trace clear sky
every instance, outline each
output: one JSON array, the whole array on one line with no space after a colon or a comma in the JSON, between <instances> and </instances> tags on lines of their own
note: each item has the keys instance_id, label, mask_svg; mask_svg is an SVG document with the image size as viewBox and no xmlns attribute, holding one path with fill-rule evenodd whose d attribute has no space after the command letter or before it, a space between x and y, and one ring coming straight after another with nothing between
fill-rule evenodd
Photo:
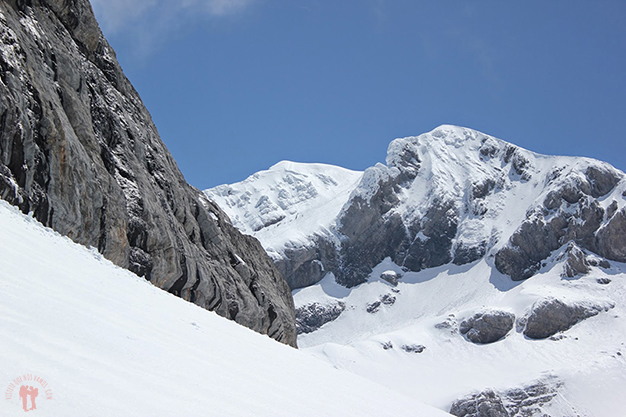
<instances>
[{"instance_id":1,"label":"clear sky","mask_svg":"<svg viewBox=\"0 0 626 417\"><path fill-rule=\"evenodd\" d=\"M539 1L465 0L182 0L91 0L104 32L117 53L118 59L151 113L163 139L190 183L202 189L225 183L236 182L279 161L322 162L360 170L384 161L388 144L393 138L416 135L447 123L474 128L539 153L587 156L607 161L626 171L626 0L543 0Z\"/></svg>"}]
</instances>

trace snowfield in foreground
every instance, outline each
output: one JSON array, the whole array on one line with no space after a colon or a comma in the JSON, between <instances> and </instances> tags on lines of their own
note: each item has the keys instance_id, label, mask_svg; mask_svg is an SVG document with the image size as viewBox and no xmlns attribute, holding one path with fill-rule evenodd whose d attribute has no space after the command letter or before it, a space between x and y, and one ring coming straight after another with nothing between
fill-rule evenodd
<instances>
[{"instance_id":1,"label":"snowfield in foreground","mask_svg":"<svg viewBox=\"0 0 626 417\"><path fill-rule=\"evenodd\" d=\"M447 414L366 379L333 367L307 353L287 347L167 293L103 259L98 253L75 244L0 201L0 350L3 360L0 369L0 383L5 394L0 406L1 416L24 415L19 391L21 384L38 388L36 416L282 416L443 416ZM416 373L415 379L427 377Z\"/></svg>"},{"instance_id":2,"label":"snowfield in foreground","mask_svg":"<svg viewBox=\"0 0 626 417\"><path fill-rule=\"evenodd\" d=\"M448 411L456 400L480 392L491 391L499 394L504 405L515 403L515 398L525 397L527 414L509 414L513 415L586 416L624 416L626 385L626 265L612 262L610 268L594 267L588 275L571 278L561 278L565 260L562 253L556 253L539 274L525 281L515 282L498 272L485 260L462 266L449 265L418 272L405 272L387 259L376 268L367 282L351 289L338 285L330 274L317 285L293 292L300 319L307 306L317 305L318 311L342 304L343 313L314 331L299 335L299 347L336 366L363 376L426 403ZM598 307L592 315L569 328L544 339L532 339L524 333L529 310L547 299L587 308ZM510 330L505 329L501 338L491 343L474 343L469 339L470 333L461 334L462 323L477 314L495 311L514 318ZM397 286L382 279L380 275L391 276L393 271L400 277ZM542 393L533 404L532 391Z\"/></svg>"}]
</instances>

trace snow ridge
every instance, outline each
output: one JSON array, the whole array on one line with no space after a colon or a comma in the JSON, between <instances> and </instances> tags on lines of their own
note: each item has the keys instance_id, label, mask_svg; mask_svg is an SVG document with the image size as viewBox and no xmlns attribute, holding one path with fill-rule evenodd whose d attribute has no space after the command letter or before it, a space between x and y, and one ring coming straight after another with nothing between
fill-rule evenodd
<instances>
[{"instance_id":1,"label":"snow ridge","mask_svg":"<svg viewBox=\"0 0 626 417\"><path fill-rule=\"evenodd\" d=\"M265 171L258 172L241 182L230 185L222 185L205 191L206 196L216 202L229 216L233 224L244 233L250 234L258 238L268 253L274 258L280 258L288 247L307 245L313 235L331 235L334 222L353 189L360 179L363 173L325 164L311 164L282 161Z\"/></svg>"}]
</instances>

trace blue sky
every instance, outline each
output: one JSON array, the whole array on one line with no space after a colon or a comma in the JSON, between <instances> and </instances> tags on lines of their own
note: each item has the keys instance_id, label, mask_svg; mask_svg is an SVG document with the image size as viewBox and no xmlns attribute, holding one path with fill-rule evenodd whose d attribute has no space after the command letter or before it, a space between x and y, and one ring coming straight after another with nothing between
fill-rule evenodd
<instances>
[{"instance_id":1,"label":"blue sky","mask_svg":"<svg viewBox=\"0 0 626 417\"><path fill-rule=\"evenodd\" d=\"M162 137L189 182L200 189L238 181L281 160L330 163L359 171L384 160L388 143L395 138L420 134L445 123L474 128L539 153L587 156L607 161L626 171L626 0L477 1L353 0L146 0L137 3L124 0L91 0L97 17L119 60L150 111Z\"/></svg>"}]
</instances>

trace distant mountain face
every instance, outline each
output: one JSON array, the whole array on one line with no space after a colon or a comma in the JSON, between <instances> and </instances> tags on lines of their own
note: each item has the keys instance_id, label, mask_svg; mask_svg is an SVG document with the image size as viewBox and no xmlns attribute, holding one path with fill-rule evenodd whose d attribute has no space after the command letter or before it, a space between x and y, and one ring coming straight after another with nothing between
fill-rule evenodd
<instances>
[{"instance_id":1,"label":"distant mountain face","mask_svg":"<svg viewBox=\"0 0 626 417\"><path fill-rule=\"evenodd\" d=\"M626 183L625 174L606 163L586 158L539 155L477 131L454 126L443 126L420 136L394 140L389 146L386 165L379 164L360 173L316 165L281 163L267 171L256 174L240 183L204 191L223 208L240 229L259 238L285 276L292 289L307 286L320 280L328 272L332 272L339 283L351 287L364 282L374 267L387 257L406 270L417 271L450 263L464 265L485 257L501 272L518 281L533 275L553 252L569 242L610 260L626 262Z\"/></svg>"},{"instance_id":2,"label":"distant mountain face","mask_svg":"<svg viewBox=\"0 0 626 417\"><path fill-rule=\"evenodd\" d=\"M76 242L95 247L111 261L138 274L172 293L283 342L295 345L294 307L289 288L256 239L241 235L229 222L221 210L200 192L186 183L175 162L161 140L149 114L135 90L123 74L112 49L103 37L87 0L0 0L0 197Z\"/></svg>"},{"instance_id":3,"label":"distant mountain face","mask_svg":"<svg viewBox=\"0 0 626 417\"><path fill-rule=\"evenodd\" d=\"M206 195L226 211L234 225L244 233L257 237L293 289L317 283L330 270L337 270L339 263L337 248L341 245L334 223L361 179L363 173L323 164L306 164L283 161L275 165L268 170L257 173L240 183L232 185L224 185L205 191Z\"/></svg>"}]
</instances>

